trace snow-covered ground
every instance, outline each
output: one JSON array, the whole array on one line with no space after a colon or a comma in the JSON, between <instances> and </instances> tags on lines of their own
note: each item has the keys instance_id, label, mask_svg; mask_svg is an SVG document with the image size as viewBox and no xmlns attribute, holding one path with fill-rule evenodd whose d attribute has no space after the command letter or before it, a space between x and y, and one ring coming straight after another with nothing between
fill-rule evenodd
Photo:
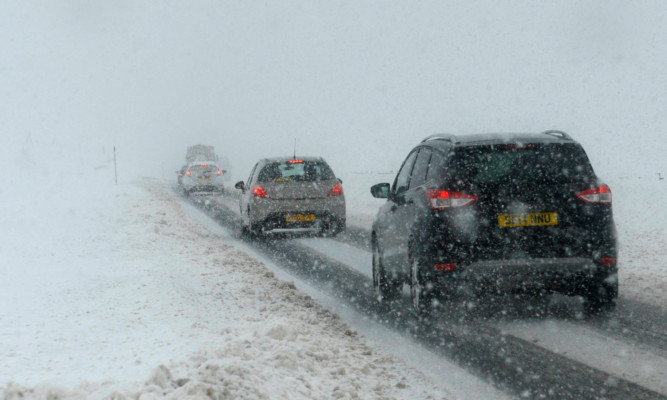
<instances>
[{"instance_id":1,"label":"snow-covered ground","mask_svg":"<svg viewBox=\"0 0 667 400\"><path fill-rule=\"evenodd\" d=\"M504 396L469 374L418 349L406 357L405 340L369 327L360 333L345 322L355 319L323 296L309 296L305 287L260 258L198 210L173 193L170 182L148 178L114 185L111 158L77 151L60 143L26 141L5 166L13 173L3 176L0 243L0 391L5 397L44 398L48 393L67 398L100 398L114 394L118 398L180 398L215 393L237 398L500 398ZM611 182L615 195L616 218L621 242L621 296L665 306L664 212L654 199L664 197L664 184L641 177L624 177ZM381 201L370 197L367 189L371 184L392 179L392 174L353 173L343 175L350 224L368 228ZM350 265L369 266L363 251L351 248L330 250L345 253ZM419 363L449 376L424 372ZM650 189L654 197L641 195Z\"/></svg>"},{"instance_id":2,"label":"snow-covered ground","mask_svg":"<svg viewBox=\"0 0 667 400\"><path fill-rule=\"evenodd\" d=\"M96 165L72 157L69 151L28 143L20 157L22 165L9 181L16 190L4 198L0 214L0 344L0 398L140 398L283 398L287 399L340 398L454 399L460 397L439 378L422 374L353 329L287 279L278 279L268 266L235 247L244 247L208 217L173 193L168 183L143 177L134 183L113 185L113 170L107 162ZM504 397L473 377L452 367L464 390L486 396ZM45 173L34 161L54 160L69 155Z\"/></svg>"}]
</instances>

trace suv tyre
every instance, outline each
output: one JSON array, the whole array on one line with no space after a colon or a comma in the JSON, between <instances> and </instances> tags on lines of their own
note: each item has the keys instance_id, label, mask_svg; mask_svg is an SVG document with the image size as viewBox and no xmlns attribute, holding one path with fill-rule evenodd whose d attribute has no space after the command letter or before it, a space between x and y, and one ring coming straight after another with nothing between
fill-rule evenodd
<instances>
[{"instance_id":1,"label":"suv tyre","mask_svg":"<svg viewBox=\"0 0 667 400\"><path fill-rule=\"evenodd\" d=\"M412 248L410 245L409 255L410 271L410 291L413 307L414 310L418 317L423 317L427 316L432 312L434 296L433 284L424 273L424 264Z\"/></svg>"},{"instance_id":2,"label":"suv tyre","mask_svg":"<svg viewBox=\"0 0 667 400\"><path fill-rule=\"evenodd\" d=\"M372 260L373 282L377 300L382 304L386 304L398 298L400 294L400 283L387 275L382 263L382 258L380 249L374 236L372 243Z\"/></svg>"}]
</instances>

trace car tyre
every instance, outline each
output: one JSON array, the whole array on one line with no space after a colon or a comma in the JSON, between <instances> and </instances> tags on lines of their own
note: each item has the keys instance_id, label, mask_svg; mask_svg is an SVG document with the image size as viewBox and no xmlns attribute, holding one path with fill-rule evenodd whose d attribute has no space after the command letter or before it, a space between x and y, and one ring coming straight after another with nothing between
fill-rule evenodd
<instances>
[{"instance_id":1,"label":"car tyre","mask_svg":"<svg viewBox=\"0 0 667 400\"><path fill-rule=\"evenodd\" d=\"M400 282L388 276L383 266L381 252L377 243L377 239L373 236L372 245L372 263L373 283L376 295L376 298L380 304L387 305L398 298L400 294Z\"/></svg>"},{"instance_id":2,"label":"car tyre","mask_svg":"<svg viewBox=\"0 0 667 400\"><path fill-rule=\"evenodd\" d=\"M251 240L256 240L262 237L262 228L260 224L252 222L252 215L250 210L249 208L247 212L248 218L248 224L247 231L249 236Z\"/></svg>"}]
</instances>

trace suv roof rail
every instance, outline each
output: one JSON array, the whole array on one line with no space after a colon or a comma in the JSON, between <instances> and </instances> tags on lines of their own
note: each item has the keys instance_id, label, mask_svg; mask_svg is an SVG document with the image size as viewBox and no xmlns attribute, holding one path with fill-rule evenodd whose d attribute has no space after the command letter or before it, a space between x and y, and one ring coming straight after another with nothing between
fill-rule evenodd
<instances>
[{"instance_id":1,"label":"suv roof rail","mask_svg":"<svg viewBox=\"0 0 667 400\"><path fill-rule=\"evenodd\" d=\"M455 135L446 133L437 133L439 134L434 134L429 136L425 138L421 141L422 143L431 140L444 140L453 143L458 139Z\"/></svg>"},{"instance_id":2,"label":"suv roof rail","mask_svg":"<svg viewBox=\"0 0 667 400\"><path fill-rule=\"evenodd\" d=\"M571 136L564 132L559 130L547 130L540 133L548 135L567 140L574 140Z\"/></svg>"}]
</instances>

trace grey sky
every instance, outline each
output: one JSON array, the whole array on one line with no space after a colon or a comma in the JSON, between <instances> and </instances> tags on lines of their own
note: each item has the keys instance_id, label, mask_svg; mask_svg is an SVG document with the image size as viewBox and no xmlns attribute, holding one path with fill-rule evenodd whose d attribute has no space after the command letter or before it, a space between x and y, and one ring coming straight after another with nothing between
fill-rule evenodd
<instances>
[{"instance_id":1,"label":"grey sky","mask_svg":"<svg viewBox=\"0 0 667 400\"><path fill-rule=\"evenodd\" d=\"M395 169L412 145L426 135L437 132L537 131L550 128L565 129L584 144L597 169L618 175L629 162L643 173L665 172L666 144L654 142L667 130L667 35L665 2L591 1L587 2L479 1L464 2L312 1L60 1L9 1L0 3L0 132L7 143L19 143L29 133L34 140L77 142L100 148L118 147L123 175L161 175L179 168L187 144L212 143L233 162L235 178L243 178L259 157L291 154L295 138L298 153L324 156L336 170ZM653 143L637 142L639 136L653 138Z\"/></svg>"}]
</instances>

